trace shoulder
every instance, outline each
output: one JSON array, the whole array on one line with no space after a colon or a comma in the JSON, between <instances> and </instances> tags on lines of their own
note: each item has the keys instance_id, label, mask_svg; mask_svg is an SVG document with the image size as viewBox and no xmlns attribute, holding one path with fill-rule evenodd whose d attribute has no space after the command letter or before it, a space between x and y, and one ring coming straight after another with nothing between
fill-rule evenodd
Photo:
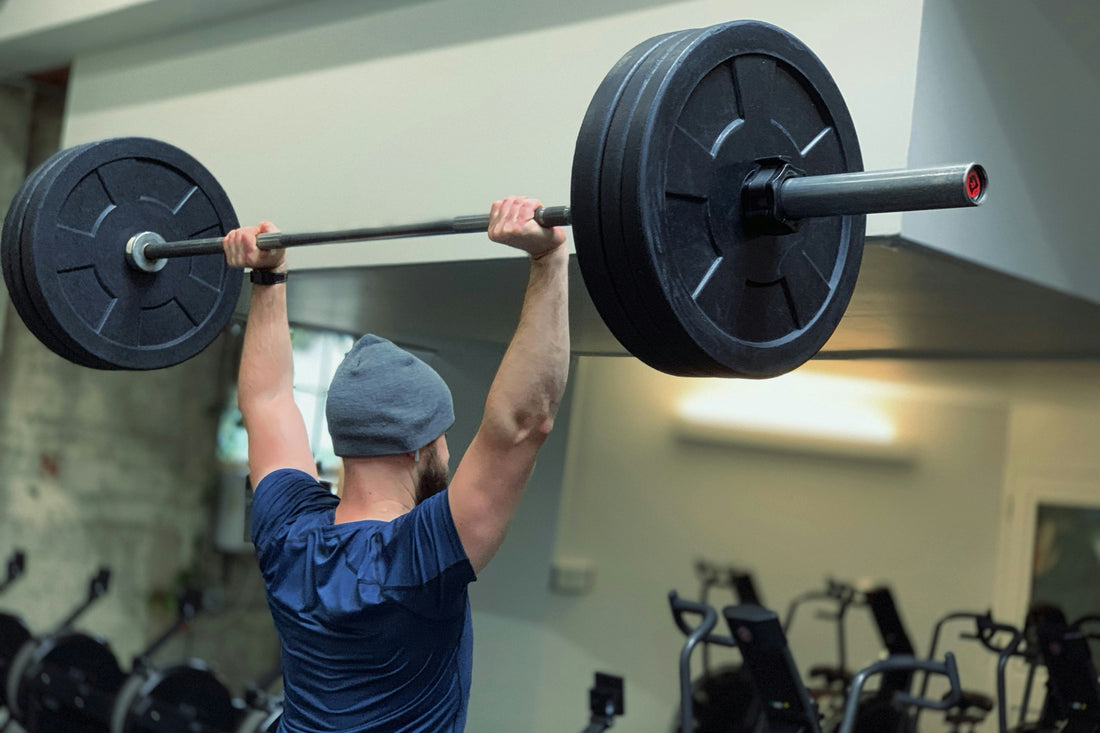
<instances>
[{"instance_id":1,"label":"shoulder","mask_svg":"<svg viewBox=\"0 0 1100 733\"><path fill-rule=\"evenodd\" d=\"M457 539L457 534L450 506L449 495L449 490L444 490L419 503L409 512L396 520L395 523L427 529L445 536L454 535Z\"/></svg>"},{"instance_id":2,"label":"shoulder","mask_svg":"<svg viewBox=\"0 0 1100 733\"><path fill-rule=\"evenodd\" d=\"M476 580L476 575L465 552L451 516L447 491L443 491L417 505L413 510L394 521L386 552L390 561L385 566L382 585L386 586L388 595L425 618L453 618L465 611L467 585Z\"/></svg>"},{"instance_id":3,"label":"shoulder","mask_svg":"<svg viewBox=\"0 0 1100 733\"><path fill-rule=\"evenodd\" d=\"M285 468L273 471L264 476L255 487L253 498L254 505L262 505L282 501L291 500L296 502L310 500L321 500L325 502L335 504L338 500L328 487L309 474L297 469Z\"/></svg>"},{"instance_id":4,"label":"shoulder","mask_svg":"<svg viewBox=\"0 0 1100 733\"><path fill-rule=\"evenodd\" d=\"M255 488L252 502L251 521L254 540L262 536L278 530L304 514L334 510L339 501L328 488L311 475L296 469L279 469L266 475Z\"/></svg>"},{"instance_id":5,"label":"shoulder","mask_svg":"<svg viewBox=\"0 0 1100 733\"><path fill-rule=\"evenodd\" d=\"M449 492L445 490L423 501L412 510L393 522L392 534L398 545L406 543L411 545L420 562L429 557L436 573L456 565L467 565L467 557L459 536L451 513L448 496Z\"/></svg>"},{"instance_id":6,"label":"shoulder","mask_svg":"<svg viewBox=\"0 0 1100 733\"><path fill-rule=\"evenodd\" d=\"M280 468L264 475L254 488L254 492L258 496L262 493L269 493L273 489L277 490L288 485L303 485L314 484L324 490L324 486L315 477L299 469L291 468Z\"/></svg>"}]
</instances>

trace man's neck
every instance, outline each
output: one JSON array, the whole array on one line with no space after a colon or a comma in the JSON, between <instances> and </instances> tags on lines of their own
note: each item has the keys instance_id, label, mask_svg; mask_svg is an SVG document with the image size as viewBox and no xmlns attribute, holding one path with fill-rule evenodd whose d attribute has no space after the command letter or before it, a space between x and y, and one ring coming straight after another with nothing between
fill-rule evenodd
<instances>
[{"instance_id":1,"label":"man's neck","mask_svg":"<svg viewBox=\"0 0 1100 733\"><path fill-rule=\"evenodd\" d=\"M415 464L408 456L402 456L344 459L344 480L341 500L336 510L335 523L341 523L370 519L375 520L390 521L410 511L415 505Z\"/></svg>"}]
</instances>

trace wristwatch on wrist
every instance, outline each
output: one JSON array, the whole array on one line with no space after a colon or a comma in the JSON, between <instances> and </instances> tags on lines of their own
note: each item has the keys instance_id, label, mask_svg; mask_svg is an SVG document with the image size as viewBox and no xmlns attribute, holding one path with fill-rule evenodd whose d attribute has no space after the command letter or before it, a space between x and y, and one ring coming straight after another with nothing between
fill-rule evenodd
<instances>
[{"instance_id":1,"label":"wristwatch on wrist","mask_svg":"<svg viewBox=\"0 0 1100 733\"><path fill-rule=\"evenodd\" d=\"M288 278L288 272L280 272L262 269L253 269L250 274L250 282L255 285L265 285L263 286L285 283Z\"/></svg>"}]
</instances>

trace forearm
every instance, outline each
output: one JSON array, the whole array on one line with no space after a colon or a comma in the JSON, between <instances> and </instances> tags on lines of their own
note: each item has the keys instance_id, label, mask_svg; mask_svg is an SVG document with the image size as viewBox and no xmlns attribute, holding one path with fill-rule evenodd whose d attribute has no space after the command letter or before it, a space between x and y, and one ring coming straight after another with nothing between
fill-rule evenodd
<instances>
[{"instance_id":1,"label":"forearm","mask_svg":"<svg viewBox=\"0 0 1100 733\"><path fill-rule=\"evenodd\" d=\"M506 439L519 442L530 439L543 440L549 431L564 392L569 365L568 292L567 286L568 254L566 247L562 246L539 259L532 259L527 289L517 328L504 357L490 390L486 408L486 425L501 431Z\"/></svg>"},{"instance_id":2,"label":"forearm","mask_svg":"<svg viewBox=\"0 0 1100 733\"><path fill-rule=\"evenodd\" d=\"M288 322L285 284L252 286L250 306L241 357L238 381L238 402L247 422L249 407L282 396L293 398L293 359Z\"/></svg>"}]
</instances>

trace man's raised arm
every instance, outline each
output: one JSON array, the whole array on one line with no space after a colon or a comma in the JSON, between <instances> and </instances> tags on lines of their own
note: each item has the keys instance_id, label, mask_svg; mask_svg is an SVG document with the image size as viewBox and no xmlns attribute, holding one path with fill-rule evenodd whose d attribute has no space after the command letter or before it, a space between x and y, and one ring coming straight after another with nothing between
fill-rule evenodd
<instances>
[{"instance_id":1,"label":"man's raised arm","mask_svg":"<svg viewBox=\"0 0 1100 733\"><path fill-rule=\"evenodd\" d=\"M293 399L293 361L287 314L286 284L278 283L269 285L253 284L238 378L238 402L248 436L249 467L252 487L256 487L266 474L280 468L298 468L316 477L316 470L303 418ZM286 273L284 252L280 250L262 251L256 245L256 234L277 231L273 224L265 222L258 227L244 227L229 233L225 238L224 247L228 263L235 267L250 267L275 273Z\"/></svg>"},{"instance_id":2,"label":"man's raised arm","mask_svg":"<svg viewBox=\"0 0 1100 733\"><path fill-rule=\"evenodd\" d=\"M568 253L562 228L544 229L533 221L533 212L541 205L536 199L512 198L494 203L490 217L489 235L492 240L527 251L531 256L529 280L518 325L490 389L481 426L456 471L449 492L450 507L461 540L475 572L480 572L499 548L534 465L537 452L549 434L565 388L569 364L567 289Z\"/></svg>"}]
</instances>

